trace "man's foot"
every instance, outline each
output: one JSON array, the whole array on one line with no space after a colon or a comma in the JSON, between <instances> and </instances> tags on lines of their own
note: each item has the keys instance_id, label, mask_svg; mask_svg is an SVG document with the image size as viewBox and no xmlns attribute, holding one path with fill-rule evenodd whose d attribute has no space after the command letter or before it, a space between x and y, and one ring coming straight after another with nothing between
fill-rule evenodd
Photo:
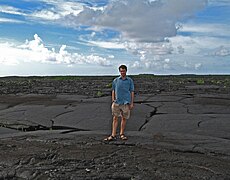
<instances>
[{"instance_id":1,"label":"man's foot","mask_svg":"<svg viewBox=\"0 0 230 180\"><path fill-rule=\"evenodd\" d=\"M111 135L109 136L108 137L103 140L105 141L115 141L116 139L116 137Z\"/></svg>"},{"instance_id":2,"label":"man's foot","mask_svg":"<svg viewBox=\"0 0 230 180\"><path fill-rule=\"evenodd\" d=\"M120 137L121 140L127 140L128 138L123 134L121 134Z\"/></svg>"}]
</instances>

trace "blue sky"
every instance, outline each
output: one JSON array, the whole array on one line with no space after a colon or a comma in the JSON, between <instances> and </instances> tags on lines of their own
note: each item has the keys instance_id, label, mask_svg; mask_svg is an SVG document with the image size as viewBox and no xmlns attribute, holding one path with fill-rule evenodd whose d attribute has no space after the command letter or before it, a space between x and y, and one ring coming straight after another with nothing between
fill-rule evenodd
<instances>
[{"instance_id":1,"label":"blue sky","mask_svg":"<svg viewBox=\"0 0 230 180\"><path fill-rule=\"evenodd\" d=\"M230 0L116 0L24 0L0 0L0 76L26 75L114 75L118 73L118 66L121 64L127 64L129 74L141 74L145 73L160 74L230 74Z\"/></svg>"}]
</instances>

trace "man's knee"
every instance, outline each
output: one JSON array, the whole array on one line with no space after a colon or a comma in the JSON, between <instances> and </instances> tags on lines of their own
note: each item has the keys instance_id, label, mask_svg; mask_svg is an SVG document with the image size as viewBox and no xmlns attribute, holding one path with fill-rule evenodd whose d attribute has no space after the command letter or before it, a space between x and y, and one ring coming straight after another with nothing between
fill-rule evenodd
<instances>
[{"instance_id":1,"label":"man's knee","mask_svg":"<svg viewBox=\"0 0 230 180\"><path fill-rule=\"evenodd\" d=\"M124 122L126 122L127 119L124 117L123 117L120 119Z\"/></svg>"},{"instance_id":2,"label":"man's knee","mask_svg":"<svg viewBox=\"0 0 230 180\"><path fill-rule=\"evenodd\" d=\"M118 121L118 117L117 116L113 116L113 121L116 122Z\"/></svg>"}]
</instances>

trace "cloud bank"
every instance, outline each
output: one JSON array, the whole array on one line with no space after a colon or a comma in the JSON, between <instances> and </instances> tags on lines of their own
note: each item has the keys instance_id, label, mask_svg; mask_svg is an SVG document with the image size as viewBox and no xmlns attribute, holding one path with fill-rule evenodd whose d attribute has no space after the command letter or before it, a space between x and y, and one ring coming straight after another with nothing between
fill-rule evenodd
<instances>
[{"instance_id":1,"label":"cloud bank","mask_svg":"<svg viewBox=\"0 0 230 180\"><path fill-rule=\"evenodd\" d=\"M103 57L101 57L97 55L92 54L88 55L84 55L79 53L71 53L66 50L66 45L62 45L60 49L56 52L54 48L50 49L46 48L42 40L36 33L33 40L29 41L27 40L24 44L20 45L18 45L11 43L0 43L0 52L1 50L0 64L11 65L16 65L22 62L39 62L43 63L64 64L68 65L81 64L92 64L104 66L109 66L111 65L110 61Z\"/></svg>"},{"instance_id":2,"label":"cloud bank","mask_svg":"<svg viewBox=\"0 0 230 180\"><path fill-rule=\"evenodd\" d=\"M17 15L26 16L26 13L22 12L20 9L10 6L0 6L0 11L1 13L10 14Z\"/></svg>"},{"instance_id":3,"label":"cloud bank","mask_svg":"<svg viewBox=\"0 0 230 180\"><path fill-rule=\"evenodd\" d=\"M32 18L41 19L51 21L55 21L64 17L71 14L74 16L76 16L83 10L83 6L79 3L73 2L64 1L60 0L55 1L47 0L43 0L42 2L46 3L46 4L51 6L50 8L46 9L38 10L34 12L29 16Z\"/></svg>"},{"instance_id":4,"label":"cloud bank","mask_svg":"<svg viewBox=\"0 0 230 180\"><path fill-rule=\"evenodd\" d=\"M171 37L176 35L177 31L176 23L186 17L192 16L199 10L205 7L206 3L206 0L195 0L191 1L183 0L158 0L154 1L142 0L115 0L117 1L112 1L102 10L95 10L91 8L85 6L83 10L77 15L71 14L64 17L63 21L66 25L73 26L78 26L82 25L93 26L98 27L98 29L105 28L116 30L120 32L123 39L131 41L148 42L163 41L167 37Z\"/></svg>"},{"instance_id":5,"label":"cloud bank","mask_svg":"<svg viewBox=\"0 0 230 180\"><path fill-rule=\"evenodd\" d=\"M20 9L8 6L4 6L0 9L0 13L9 14L13 14L12 19L0 18L0 23L20 23L20 19L28 24L32 23L36 24L38 28L40 24L62 29L56 37L66 39L60 44L68 43L75 47L70 50L69 46L64 45L60 45L58 49L48 48L39 36L35 34L34 39L19 45L12 43L0 43L1 51L3 55L0 59L1 63L12 65L20 63L25 61L58 64L65 64L70 66L76 64L86 64L106 66L112 65L116 67L118 63L123 62L137 70L141 69L146 72L155 72L155 70L169 72L179 72L176 70L199 70L203 68L204 71L213 66L214 60L218 61L217 65L222 68L223 64L229 64L230 49L229 40L229 24L226 20L227 10L221 12L221 6L230 5L229 0L194 0L190 1L186 0L106 0L99 1L93 0L88 1L56 0L38 0L38 6L28 11L28 9ZM68 41L63 33L63 26L67 26L71 31L71 40ZM20 17L14 21L14 17L20 16L25 16L25 18ZM80 53L80 50L84 51L86 53ZM38 30L34 32L40 34ZM103 56L95 53L104 54ZM220 11L220 14L214 14Z\"/></svg>"},{"instance_id":6,"label":"cloud bank","mask_svg":"<svg viewBox=\"0 0 230 180\"><path fill-rule=\"evenodd\" d=\"M107 29L118 32L119 34L115 43L113 40L108 42L99 40L99 41L88 40L89 45L97 46L102 48L123 49L140 59L130 63L133 68L145 68L149 69L156 67L167 69L173 68L175 63L169 58L164 56L175 54L184 54L186 51L183 44L174 47L168 38L172 37L176 37L179 27L177 23L187 18L195 15L195 13L204 8L207 4L207 0L195 0L191 1L183 0L156 0L152 1L148 0L116 0L110 1L105 5L101 7L94 7L79 3L63 6L63 3L47 0L43 1L52 5L54 7L33 13L33 16L41 18L45 20L55 20L55 22L73 28L78 28L82 26L86 27L93 32L92 40L96 36L94 31L102 32ZM70 13L68 13L67 8Z\"/></svg>"}]
</instances>

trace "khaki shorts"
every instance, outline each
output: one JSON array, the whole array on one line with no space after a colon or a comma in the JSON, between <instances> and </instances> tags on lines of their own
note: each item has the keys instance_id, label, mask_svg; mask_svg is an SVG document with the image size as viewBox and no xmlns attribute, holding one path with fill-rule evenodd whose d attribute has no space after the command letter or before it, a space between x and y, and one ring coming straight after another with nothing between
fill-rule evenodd
<instances>
[{"instance_id":1,"label":"khaki shorts","mask_svg":"<svg viewBox=\"0 0 230 180\"><path fill-rule=\"evenodd\" d=\"M130 115L130 109L129 104L121 105L117 104L113 102L111 107L112 111L112 115L118 117L120 116L126 118L124 119L129 119Z\"/></svg>"}]
</instances>

